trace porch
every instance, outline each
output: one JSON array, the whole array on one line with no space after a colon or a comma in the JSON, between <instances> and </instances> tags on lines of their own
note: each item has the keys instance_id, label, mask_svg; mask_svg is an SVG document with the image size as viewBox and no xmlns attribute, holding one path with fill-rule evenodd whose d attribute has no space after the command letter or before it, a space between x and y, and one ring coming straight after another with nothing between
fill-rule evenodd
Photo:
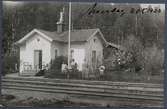
<instances>
[{"instance_id":1,"label":"porch","mask_svg":"<svg viewBox=\"0 0 167 109\"><path fill-rule=\"evenodd\" d=\"M44 63L36 65L33 66L33 65L27 62L24 62L22 66L23 67L22 70L23 68L22 72L19 72L18 75L21 76L35 76L35 74L36 74L41 70L48 69L49 67L49 65Z\"/></svg>"}]
</instances>

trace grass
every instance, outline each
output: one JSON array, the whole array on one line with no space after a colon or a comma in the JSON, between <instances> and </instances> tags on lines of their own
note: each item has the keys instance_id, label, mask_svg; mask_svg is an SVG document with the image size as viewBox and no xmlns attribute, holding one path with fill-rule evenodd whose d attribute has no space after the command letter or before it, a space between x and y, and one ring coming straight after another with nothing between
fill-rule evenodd
<instances>
[{"instance_id":1,"label":"grass","mask_svg":"<svg viewBox=\"0 0 167 109\"><path fill-rule=\"evenodd\" d=\"M1 105L4 107L17 107L15 106L19 107L17 106L22 107L22 106L25 107L72 107L87 106L85 107L90 106L88 107L93 106L92 104L82 103L76 103L71 101L67 99L60 100L54 99L39 99L31 97L28 98L23 100L17 100L16 101L15 96L11 95L2 95L0 102L0 106Z\"/></svg>"},{"instance_id":2,"label":"grass","mask_svg":"<svg viewBox=\"0 0 167 109\"><path fill-rule=\"evenodd\" d=\"M64 100L50 99L39 99L31 97L28 98L23 100L15 100L15 97L12 95L6 95L2 97L4 99L1 99L0 104L1 104L5 107L95 107L100 106L95 104L81 103L81 102L79 103L73 102L66 98L62 99ZM144 106L148 107L157 106L161 107L163 106L163 102L152 101L148 100L139 100L123 99L111 99L109 104L104 105L103 107L114 107L112 106L117 107L146 107Z\"/></svg>"}]
</instances>

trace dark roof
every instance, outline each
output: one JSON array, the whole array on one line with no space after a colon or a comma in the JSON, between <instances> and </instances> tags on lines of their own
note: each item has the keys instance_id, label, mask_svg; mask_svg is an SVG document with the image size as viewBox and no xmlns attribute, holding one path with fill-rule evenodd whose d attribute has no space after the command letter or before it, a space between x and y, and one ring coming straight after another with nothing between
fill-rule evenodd
<instances>
[{"instance_id":1,"label":"dark roof","mask_svg":"<svg viewBox=\"0 0 167 109\"><path fill-rule=\"evenodd\" d=\"M121 46L110 42L108 42L106 47L108 48L112 48L112 47L116 48L120 50L121 50L125 49Z\"/></svg>"},{"instance_id":2,"label":"dark roof","mask_svg":"<svg viewBox=\"0 0 167 109\"><path fill-rule=\"evenodd\" d=\"M100 29L80 29L78 30L72 30L71 33L71 42L82 41L86 41L90 38L89 37L93 35L93 33L94 33ZM50 32L45 30L37 29L39 31L46 35L52 39L58 41L64 42L68 42L68 31L65 31L61 33L57 33L56 31Z\"/></svg>"},{"instance_id":3,"label":"dark roof","mask_svg":"<svg viewBox=\"0 0 167 109\"><path fill-rule=\"evenodd\" d=\"M120 46L112 43L107 42L101 32L100 29L96 28L97 29L78 29L78 30L76 29L71 31L71 35L70 42L81 42L85 41L84 42L89 40L90 37L94 35L98 32L101 34L101 38L103 41L104 46L108 47L112 47L120 49ZM61 33L56 32L58 31L53 31L53 32L40 29L35 29L33 30L21 39L15 43L15 45L19 45L20 44L33 34L35 32L39 32L44 35L48 37L49 39L50 40L57 41L65 43L69 42L68 41L68 31L65 31Z\"/></svg>"},{"instance_id":4,"label":"dark roof","mask_svg":"<svg viewBox=\"0 0 167 109\"><path fill-rule=\"evenodd\" d=\"M60 36L57 32L52 32L40 29L35 29L41 32L47 36L54 40L61 41L63 41Z\"/></svg>"}]
</instances>

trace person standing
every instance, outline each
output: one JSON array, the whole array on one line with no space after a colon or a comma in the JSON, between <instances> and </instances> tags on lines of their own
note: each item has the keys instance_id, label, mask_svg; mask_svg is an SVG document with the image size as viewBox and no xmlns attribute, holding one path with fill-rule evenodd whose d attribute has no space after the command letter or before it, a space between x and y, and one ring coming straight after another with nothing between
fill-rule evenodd
<instances>
[{"instance_id":1,"label":"person standing","mask_svg":"<svg viewBox=\"0 0 167 109\"><path fill-rule=\"evenodd\" d=\"M101 65L99 68L99 72L100 76L99 74L101 80L102 79L103 79L104 76L105 66Z\"/></svg>"}]
</instances>

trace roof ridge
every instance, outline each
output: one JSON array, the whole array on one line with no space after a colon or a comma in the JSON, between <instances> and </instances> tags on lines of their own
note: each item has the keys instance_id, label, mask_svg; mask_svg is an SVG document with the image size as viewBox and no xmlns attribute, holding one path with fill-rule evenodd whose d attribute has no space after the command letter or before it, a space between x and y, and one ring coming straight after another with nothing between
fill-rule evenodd
<instances>
[{"instance_id":1,"label":"roof ridge","mask_svg":"<svg viewBox=\"0 0 167 109\"><path fill-rule=\"evenodd\" d=\"M98 30L100 28L90 28L86 29L88 28L85 28L81 29L74 29L70 31L76 31L89 30ZM57 31L50 31L38 28L34 28L37 30L47 32L52 32L57 33ZM61 33L67 32L69 31L67 30Z\"/></svg>"},{"instance_id":2,"label":"roof ridge","mask_svg":"<svg viewBox=\"0 0 167 109\"><path fill-rule=\"evenodd\" d=\"M96 30L100 28L90 28L86 29L88 28L84 28L82 29L72 29L75 30Z\"/></svg>"},{"instance_id":3,"label":"roof ridge","mask_svg":"<svg viewBox=\"0 0 167 109\"><path fill-rule=\"evenodd\" d=\"M56 32L54 31L50 31L42 29L36 28L35 29L37 30L47 32Z\"/></svg>"}]
</instances>

